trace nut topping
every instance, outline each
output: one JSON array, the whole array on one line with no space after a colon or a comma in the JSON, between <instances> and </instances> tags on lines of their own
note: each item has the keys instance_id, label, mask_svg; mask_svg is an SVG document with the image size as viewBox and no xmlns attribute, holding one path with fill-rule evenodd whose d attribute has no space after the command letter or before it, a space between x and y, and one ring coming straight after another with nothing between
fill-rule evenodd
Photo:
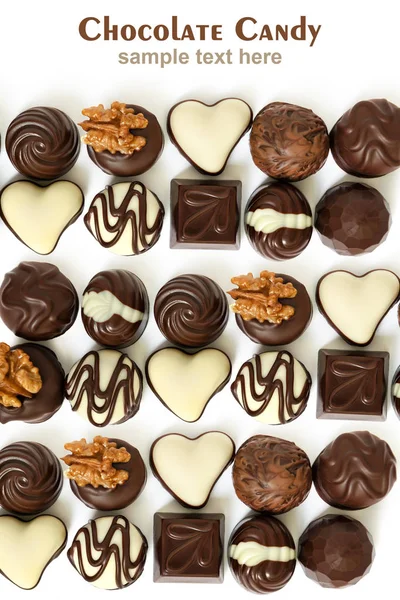
<instances>
[{"instance_id":1,"label":"nut topping","mask_svg":"<svg viewBox=\"0 0 400 600\"><path fill-rule=\"evenodd\" d=\"M285 298L294 298L297 292L292 283L284 283L283 278L274 276L276 274L268 271L262 271L259 278L255 278L252 273L231 278L231 282L239 287L238 288L227 292L236 302L232 307L233 312L237 313L246 321L257 319L261 324L265 321L278 325L292 317L295 311L294 307L280 303L279 300Z\"/></svg>"},{"instance_id":2,"label":"nut topping","mask_svg":"<svg viewBox=\"0 0 400 600\"><path fill-rule=\"evenodd\" d=\"M40 390L42 386L42 380L38 368L33 365L28 354L19 348L11 350L9 345L5 343L0 343L0 404L6 407L20 408L22 404L18 396L30 398Z\"/></svg>"}]
</instances>

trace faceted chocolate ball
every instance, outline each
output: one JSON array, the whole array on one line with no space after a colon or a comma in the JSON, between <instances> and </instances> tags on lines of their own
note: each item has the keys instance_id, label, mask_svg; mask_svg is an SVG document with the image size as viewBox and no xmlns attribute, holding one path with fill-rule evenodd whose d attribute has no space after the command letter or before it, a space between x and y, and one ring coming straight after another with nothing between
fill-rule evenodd
<instances>
[{"instance_id":1,"label":"faceted chocolate ball","mask_svg":"<svg viewBox=\"0 0 400 600\"><path fill-rule=\"evenodd\" d=\"M352 256L372 252L386 239L391 223L391 218L389 205L379 191L369 185L350 182L345 182L327 190L317 205L316 209L315 226L324 244L334 250L339 254Z\"/></svg>"}]
</instances>

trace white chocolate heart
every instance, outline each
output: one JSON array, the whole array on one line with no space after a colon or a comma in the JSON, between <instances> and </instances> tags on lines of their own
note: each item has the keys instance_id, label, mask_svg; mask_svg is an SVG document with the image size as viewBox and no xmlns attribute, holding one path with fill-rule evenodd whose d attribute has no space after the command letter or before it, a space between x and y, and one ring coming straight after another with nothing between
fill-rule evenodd
<instances>
[{"instance_id":1,"label":"white chocolate heart","mask_svg":"<svg viewBox=\"0 0 400 600\"><path fill-rule=\"evenodd\" d=\"M247 103L237 98L224 99L213 105L207 105L195 100L183 101L171 109L168 120L169 129L172 135L173 141L193 165L201 171L211 174L218 174L223 170L231 152L250 125L252 118L252 112Z\"/></svg>"},{"instance_id":2,"label":"white chocolate heart","mask_svg":"<svg viewBox=\"0 0 400 600\"><path fill-rule=\"evenodd\" d=\"M191 439L179 434L170 434L160 437L153 445L151 451L151 464L154 474L168 491L183 505L192 508L200 508L205 505L216 482L232 460L235 452L235 447L231 437L221 432L214 431L206 433L194 439Z\"/></svg>"},{"instance_id":3,"label":"white chocolate heart","mask_svg":"<svg viewBox=\"0 0 400 600\"><path fill-rule=\"evenodd\" d=\"M21 241L38 254L46 255L53 251L65 229L76 220L82 210L84 200L82 190L75 184L68 181L57 181L45 187L26 181L17 181L4 188L0 200L0 209L1 215L7 226Z\"/></svg>"}]
</instances>

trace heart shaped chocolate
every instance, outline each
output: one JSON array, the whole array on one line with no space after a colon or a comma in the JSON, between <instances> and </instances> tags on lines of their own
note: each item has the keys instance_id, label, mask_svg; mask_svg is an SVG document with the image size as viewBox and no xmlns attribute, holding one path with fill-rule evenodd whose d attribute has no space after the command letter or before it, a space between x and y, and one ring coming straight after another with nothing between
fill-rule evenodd
<instances>
[{"instance_id":1,"label":"heart shaped chocolate","mask_svg":"<svg viewBox=\"0 0 400 600\"><path fill-rule=\"evenodd\" d=\"M150 465L154 475L168 492L181 504L188 508L199 509L205 506L216 483L222 474L232 461L235 454L235 446L233 441L227 434L216 431L212 431L203 434L194 439L178 434L167 434L157 439L153 444L150 451Z\"/></svg>"},{"instance_id":2,"label":"heart shaped chocolate","mask_svg":"<svg viewBox=\"0 0 400 600\"><path fill-rule=\"evenodd\" d=\"M28 181L18 181L8 185L2 190L0 200L0 215L6 225L16 237L35 252L44 255L50 254L55 248L64 230L75 221L83 210L84 198L83 193L79 186L69 181L58 181L44 187Z\"/></svg>"},{"instance_id":3,"label":"heart shaped chocolate","mask_svg":"<svg viewBox=\"0 0 400 600\"><path fill-rule=\"evenodd\" d=\"M319 280L316 293L316 299L319 310L330 324L345 341L352 345L365 346L371 342L380 323L390 309L399 298L400 290L400 280L392 271L382 269L378 269L369 272L362 276L357 276L347 271L339 270L328 273Z\"/></svg>"},{"instance_id":4,"label":"heart shaped chocolate","mask_svg":"<svg viewBox=\"0 0 400 600\"><path fill-rule=\"evenodd\" d=\"M237 98L226 98L212 105L208 105L198 100L187 100L174 105L169 112L167 122L167 130L172 142L182 154L199 172L210 175L219 175L224 169L232 151L242 137L251 126L253 115L250 106L242 100Z\"/></svg>"}]
</instances>

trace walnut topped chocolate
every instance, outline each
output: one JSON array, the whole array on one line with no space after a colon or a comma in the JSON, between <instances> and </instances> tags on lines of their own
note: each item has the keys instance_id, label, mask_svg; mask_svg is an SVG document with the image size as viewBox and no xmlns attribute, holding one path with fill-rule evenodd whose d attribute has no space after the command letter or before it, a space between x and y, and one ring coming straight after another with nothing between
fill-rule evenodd
<instances>
[{"instance_id":1,"label":"walnut topped chocolate","mask_svg":"<svg viewBox=\"0 0 400 600\"><path fill-rule=\"evenodd\" d=\"M11 350L10 346L5 343L0 343L0 404L6 407L12 407L17 408L21 407L22 403L18 396L30 398L40 390L42 386L42 380L38 368L32 363L28 354L19 348Z\"/></svg>"}]
</instances>

